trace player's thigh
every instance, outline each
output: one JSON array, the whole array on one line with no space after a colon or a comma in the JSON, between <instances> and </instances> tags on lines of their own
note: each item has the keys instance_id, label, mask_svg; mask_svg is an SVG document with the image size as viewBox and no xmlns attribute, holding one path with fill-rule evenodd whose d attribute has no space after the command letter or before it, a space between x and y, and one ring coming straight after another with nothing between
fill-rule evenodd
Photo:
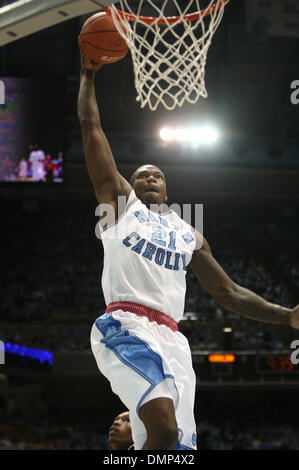
<instances>
[{"instance_id":1,"label":"player's thigh","mask_svg":"<svg viewBox=\"0 0 299 470\"><path fill-rule=\"evenodd\" d=\"M138 404L143 396L146 396L150 385L148 381L139 373L133 363L126 362L122 356L114 349L112 349L101 342L102 336L94 324L91 333L91 346L93 354L97 363L98 368L102 374L106 377L110 384L112 390L121 400L129 410L136 409Z\"/></svg>"}]
</instances>

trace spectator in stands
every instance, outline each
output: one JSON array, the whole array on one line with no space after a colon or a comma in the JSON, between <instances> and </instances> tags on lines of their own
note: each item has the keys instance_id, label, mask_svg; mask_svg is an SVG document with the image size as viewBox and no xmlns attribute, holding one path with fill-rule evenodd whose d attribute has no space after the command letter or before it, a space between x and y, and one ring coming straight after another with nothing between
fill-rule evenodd
<instances>
[{"instance_id":1,"label":"spectator in stands","mask_svg":"<svg viewBox=\"0 0 299 470\"><path fill-rule=\"evenodd\" d=\"M129 411L126 411L116 416L109 430L109 444L113 450L133 450L133 442L131 430Z\"/></svg>"}]
</instances>

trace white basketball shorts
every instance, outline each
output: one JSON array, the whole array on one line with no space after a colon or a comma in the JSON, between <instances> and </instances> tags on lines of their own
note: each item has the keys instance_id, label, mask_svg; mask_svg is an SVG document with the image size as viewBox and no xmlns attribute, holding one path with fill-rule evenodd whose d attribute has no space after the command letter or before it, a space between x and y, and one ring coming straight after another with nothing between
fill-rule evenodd
<instances>
[{"instance_id":1,"label":"white basketball shorts","mask_svg":"<svg viewBox=\"0 0 299 470\"><path fill-rule=\"evenodd\" d=\"M191 351L187 340L183 334L155 321L151 321L145 316L137 316L135 313L119 310L101 315L94 323L91 330L91 347L99 369L104 376L109 380L112 391L117 394L129 411L135 450L141 449L147 437L146 430L139 416L140 406L155 398L166 397L173 399L180 440L174 450L196 450L196 427L194 417L194 405L196 381L192 365Z\"/></svg>"}]
</instances>

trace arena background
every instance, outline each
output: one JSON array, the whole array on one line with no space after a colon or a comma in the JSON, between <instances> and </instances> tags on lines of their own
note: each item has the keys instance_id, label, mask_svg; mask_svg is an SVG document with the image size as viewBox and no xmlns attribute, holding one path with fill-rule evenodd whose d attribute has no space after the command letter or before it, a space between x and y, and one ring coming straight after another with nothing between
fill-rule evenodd
<instances>
[{"instance_id":1,"label":"arena background","mask_svg":"<svg viewBox=\"0 0 299 470\"><path fill-rule=\"evenodd\" d=\"M136 167L144 163L155 163L166 173L169 203L200 203L204 205L204 232L216 258L233 280L271 301L291 308L298 303L299 268L298 247L299 106L291 102L291 83L299 78L299 34L268 31L263 21L252 20L245 1L231 0L209 51L206 80L209 98L174 112L141 110L135 99L134 80L130 55L116 64L104 67L97 75L96 86L102 122L120 172L128 179ZM0 339L7 344L5 365L0 365L0 449L107 449L107 429L112 420L124 407L98 372L89 347L89 334L92 323L105 308L100 282L103 257L101 242L94 235L96 202L86 170L76 109L79 80L79 56L76 39L88 15L77 17L4 45L0 49L1 81L11 77L44 78L46 83L59 77L66 82L65 102L64 183L59 185L13 183L0 185L1 217ZM299 333L286 326L254 322L222 309L196 282L192 272L188 271L185 318L179 325L190 341L197 378L196 416L198 425L198 444L200 449L299 449L298 407L299 365L290 366L291 342L299 338ZM215 146L191 148L175 143L165 144L159 138L160 127L195 123L213 122L220 132L220 139ZM41 100L39 112L48 128L43 135L48 146L55 138L55 119ZM217 352L236 354L234 363L209 363L208 354ZM29 348L49 352L53 355L35 357ZM5 112L5 105L0 105L1 115ZM11 345L19 345L28 349L17 349ZM48 92L48 84L45 88L45 103ZM299 2L292 1L295 11Z\"/></svg>"}]
</instances>

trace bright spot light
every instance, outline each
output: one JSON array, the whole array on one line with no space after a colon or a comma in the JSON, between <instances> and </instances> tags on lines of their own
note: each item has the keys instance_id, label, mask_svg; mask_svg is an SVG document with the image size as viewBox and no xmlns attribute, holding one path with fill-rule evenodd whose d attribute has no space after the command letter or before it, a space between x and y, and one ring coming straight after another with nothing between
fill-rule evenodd
<instances>
[{"instance_id":1,"label":"bright spot light","mask_svg":"<svg viewBox=\"0 0 299 470\"><path fill-rule=\"evenodd\" d=\"M200 137L200 129L198 128L190 128L187 130L187 134L189 142L193 143L197 143L201 140Z\"/></svg>"},{"instance_id":2,"label":"bright spot light","mask_svg":"<svg viewBox=\"0 0 299 470\"><path fill-rule=\"evenodd\" d=\"M217 129L211 126L202 126L204 127L177 128L173 128L167 127L161 128L160 133L160 139L166 142L169 142L174 140L178 142L189 142L193 148L197 148L197 145L204 144L214 144L219 138L219 133Z\"/></svg>"},{"instance_id":3,"label":"bright spot light","mask_svg":"<svg viewBox=\"0 0 299 470\"><path fill-rule=\"evenodd\" d=\"M180 141L180 142L185 141L187 137L186 130L181 128L177 128L174 133L175 140Z\"/></svg>"},{"instance_id":4,"label":"bright spot light","mask_svg":"<svg viewBox=\"0 0 299 470\"><path fill-rule=\"evenodd\" d=\"M160 138L164 141L170 141L174 139L174 131L172 129L168 128L162 128L160 131Z\"/></svg>"},{"instance_id":5,"label":"bright spot light","mask_svg":"<svg viewBox=\"0 0 299 470\"><path fill-rule=\"evenodd\" d=\"M211 144L216 142L218 138L218 133L216 129L211 127L210 127L207 126L200 129L200 134L201 138L200 140L204 143Z\"/></svg>"},{"instance_id":6,"label":"bright spot light","mask_svg":"<svg viewBox=\"0 0 299 470\"><path fill-rule=\"evenodd\" d=\"M231 333L232 332L232 328L228 327L224 327L226 328L223 328L223 332L226 333Z\"/></svg>"}]
</instances>

